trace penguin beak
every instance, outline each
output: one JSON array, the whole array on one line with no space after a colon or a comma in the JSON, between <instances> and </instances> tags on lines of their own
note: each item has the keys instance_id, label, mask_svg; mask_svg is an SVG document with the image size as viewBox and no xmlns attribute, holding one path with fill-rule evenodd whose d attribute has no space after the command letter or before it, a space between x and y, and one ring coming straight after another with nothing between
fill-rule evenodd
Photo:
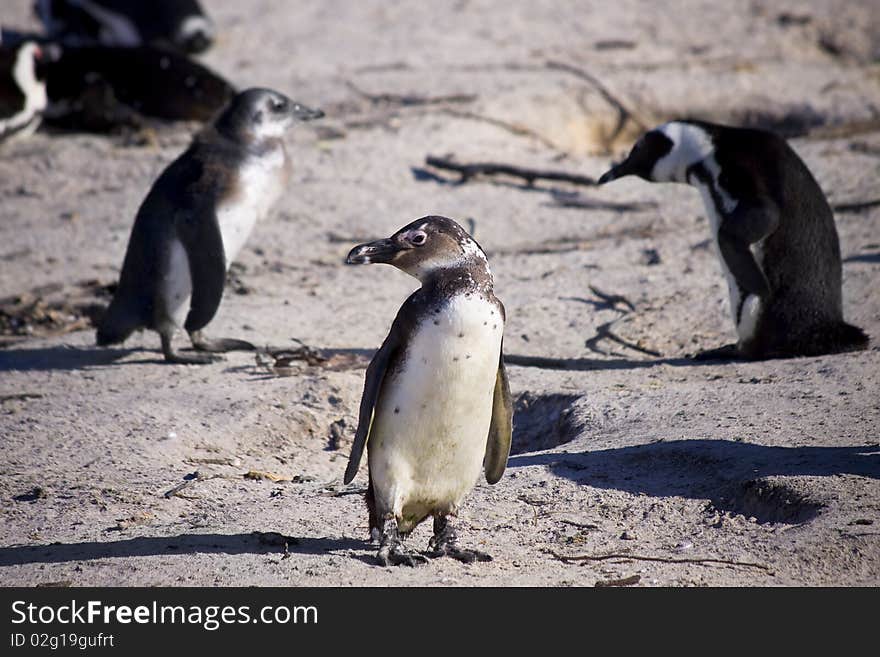
<instances>
[{"instance_id":1,"label":"penguin beak","mask_svg":"<svg viewBox=\"0 0 880 657\"><path fill-rule=\"evenodd\" d=\"M397 244L392 240L387 238L359 245L353 248L349 253L346 259L346 264L355 264L390 263L400 250Z\"/></svg>"},{"instance_id":2,"label":"penguin beak","mask_svg":"<svg viewBox=\"0 0 880 657\"><path fill-rule=\"evenodd\" d=\"M631 171L629 171L628 160L624 160L624 161L614 166L600 177L597 182L598 185L603 185L617 179L631 174Z\"/></svg>"},{"instance_id":3,"label":"penguin beak","mask_svg":"<svg viewBox=\"0 0 880 657\"><path fill-rule=\"evenodd\" d=\"M291 106L291 113L294 118L301 121L307 121L324 117L324 112L319 109L312 109L299 103L294 102Z\"/></svg>"}]
</instances>

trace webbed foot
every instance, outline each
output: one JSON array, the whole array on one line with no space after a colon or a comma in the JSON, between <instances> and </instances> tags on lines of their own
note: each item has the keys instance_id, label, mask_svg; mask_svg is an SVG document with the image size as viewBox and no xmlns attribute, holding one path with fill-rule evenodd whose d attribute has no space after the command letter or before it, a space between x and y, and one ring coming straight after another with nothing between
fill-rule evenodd
<instances>
[{"instance_id":1,"label":"webbed foot","mask_svg":"<svg viewBox=\"0 0 880 657\"><path fill-rule=\"evenodd\" d=\"M396 518L391 515L386 515L383 522L380 548L377 554L377 562L383 566L399 566L403 565L413 567L427 563L427 559L422 555L407 549L403 544L400 535Z\"/></svg>"},{"instance_id":2,"label":"webbed foot","mask_svg":"<svg viewBox=\"0 0 880 657\"><path fill-rule=\"evenodd\" d=\"M190 336L194 350L212 353L222 353L232 351L254 351L256 348L252 343L242 340L230 338L209 339L199 331L192 331Z\"/></svg>"},{"instance_id":3,"label":"webbed foot","mask_svg":"<svg viewBox=\"0 0 880 657\"><path fill-rule=\"evenodd\" d=\"M437 516L434 520L434 535L429 542L427 555L432 558L447 556L464 563L485 562L492 561L491 555L477 550L458 547L457 535L445 516Z\"/></svg>"},{"instance_id":4,"label":"webbed foot","mask_svg":"<svg viewBox=\"0 0 880 657\"><path fill-rule=\"evenodd\" d=\"M184 355L174 350L171 344L171 336L161 335L163 354L166 362L177 364L209 364L223 359L223 357L211 354L198 354Z\"/></svg>"}]
</instances>

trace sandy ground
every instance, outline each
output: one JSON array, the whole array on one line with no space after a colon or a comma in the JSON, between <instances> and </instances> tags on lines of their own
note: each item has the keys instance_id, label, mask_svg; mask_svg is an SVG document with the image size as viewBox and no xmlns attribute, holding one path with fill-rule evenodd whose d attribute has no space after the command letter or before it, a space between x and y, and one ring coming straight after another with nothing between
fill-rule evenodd
<instances>
[{"instance_id":1,"label":"sandy ground","mask_svg":"<svg viewBox=\"0 0 880 657\"><path fill-rule=\"evenodd\" d=\"M733 340L725 288L699 197L692 188L623 181L604 190L479 179L460 185L424 171L424 156L452 154L462 161L492 160L598 176L643 127L680 115L767 125L804 134L792 142L835 205L877 199L880 168L880 17L870 2L685 2L671 8L645 2L388 2L202 0L222 35L203 60L237 84L275 87L328 114L290 137L295 179L273 212L251 235L210 332L293 349L298 339L332 357L321 365L294 362L284 377L242 352L206 367L162 365L156 334L137 334L120 349L96 349L92 328L7 340L0 352L0 582L9 585L346 585L587 586L614 579L641 586L880 585L880 232L880 206L836 213L844 262L844 315L875 337L871 349L859 353L742 364L695 364L685 355ZM558 359L556 368L509 366L517 406L513 453L498 485L477 484L460 516L461 540L495 555L492 563L468 565L442 559L417 569L378 568L366 539L365 468L349 488L341 488L366 362L416 281L388 267L344 267L343 256L358 241L387 235L418 216L437 213L474 223L508 312L507 354ZM159 171L183 149L196 125L157 126L153 146L114 137L40 134L0 150L0 298L28 294L67 303L117 278L134 213ZM27 0L8 0L0 18L7 27L34 27ZM590 288L629 299L634 306L606 303ZM630 346L594 337L604 324ZM426 523L409 540L424 548L431 533ZM168 498L162 495L197 472L199 479ZM624 556L565 562L558 555ZM272 473L288 481L244 477L250 471ZM596 208L567 206L577 194ZM610 203L642 203L623 211Z\"/></svg>"}]
</instances>

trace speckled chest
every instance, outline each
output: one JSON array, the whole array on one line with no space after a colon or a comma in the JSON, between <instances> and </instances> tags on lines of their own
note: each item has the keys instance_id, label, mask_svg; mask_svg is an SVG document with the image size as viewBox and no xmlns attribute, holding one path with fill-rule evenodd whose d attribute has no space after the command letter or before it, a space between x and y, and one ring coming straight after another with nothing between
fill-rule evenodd
<instances>
[{"instance_id":1,"label":"speckled chest","mask_svg":"<svg viewBox=\"0 0 880 657\"><path fill-rule=\"evenodd\" d=\"M491 419L494 389L499 365L503 328L499 305L476 293L464 293L448 299L423 315L408 339L404 357L383 389L368 443L371 478L380 507L418 519L431 509L452 509L473 486L482 466Z\"/></svg>"},{"instance_id":2,"label":"speckled chest","mask_svg":"<svg viewBox=\"0 0 880 657\"><path fill-rule=\"evenodd\" d=\"M418 443L432 444L431 451L446 440L467 441L472 434L484 449L501 348L503 325L500 309L494 301L475 293L462 293L447 300L425 313L409 337L405 353L383 392L376 429L393 442L404 440L415 453L423 452Z\"/></svg>"},{"instance_id":3,"label":"speckled chest","mask_svg":"<svg viewBox=\"0 0 880 657\"><path fill-rule=\"evenodd\" d=\"M266 216L283 191L289 175L289 165L287 155L283 145L279 144L274 148L259 155L250 155L239 168L234 192L218 204L217 219L223 242L227 268L237 256L257 222Z\"/></svg>"}]
</instances>

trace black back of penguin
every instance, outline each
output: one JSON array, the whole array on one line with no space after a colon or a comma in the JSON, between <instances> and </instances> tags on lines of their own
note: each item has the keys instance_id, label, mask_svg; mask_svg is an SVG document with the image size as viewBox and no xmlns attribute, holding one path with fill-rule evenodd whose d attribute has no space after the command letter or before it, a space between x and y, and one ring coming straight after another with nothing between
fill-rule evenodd
<instances>
[{"instance_id":1,"label":"black back of penguin","mask_svg":"<svg viewBox=\"0 0 880 657\"><path fill-rule=\"evenodd\" d=\"M832 211L820 186L807 166L783 138L769 131L722 126L700 122L691 122L711 133L720 170L719 183L739 202L774 203L779 212L779 226L761 243L761 265L773 292L762 315L763 331L756 338L765 342L757 347L771 353L798 355L826 353L865 345L868 340L862 331L843 322L842 293L842 269L839 239Z\"/></svg>"},{"instance_id":2,"label":"black back of penguin","mask_svg":"<svg viewBox=\"0 0 880 657\"><path fill-rule=\"evenodd\" d=\"M235 89L231 84L207 67L171 49L151 45L134 48L124 48L93 46L60 48L57 55L44 64L51 110L48 120L60 128L100 132L112 130L124 121L113 118L133 114L168 120L186 120L209 121L234 97Z\"/></svg>"}]
</instances>

